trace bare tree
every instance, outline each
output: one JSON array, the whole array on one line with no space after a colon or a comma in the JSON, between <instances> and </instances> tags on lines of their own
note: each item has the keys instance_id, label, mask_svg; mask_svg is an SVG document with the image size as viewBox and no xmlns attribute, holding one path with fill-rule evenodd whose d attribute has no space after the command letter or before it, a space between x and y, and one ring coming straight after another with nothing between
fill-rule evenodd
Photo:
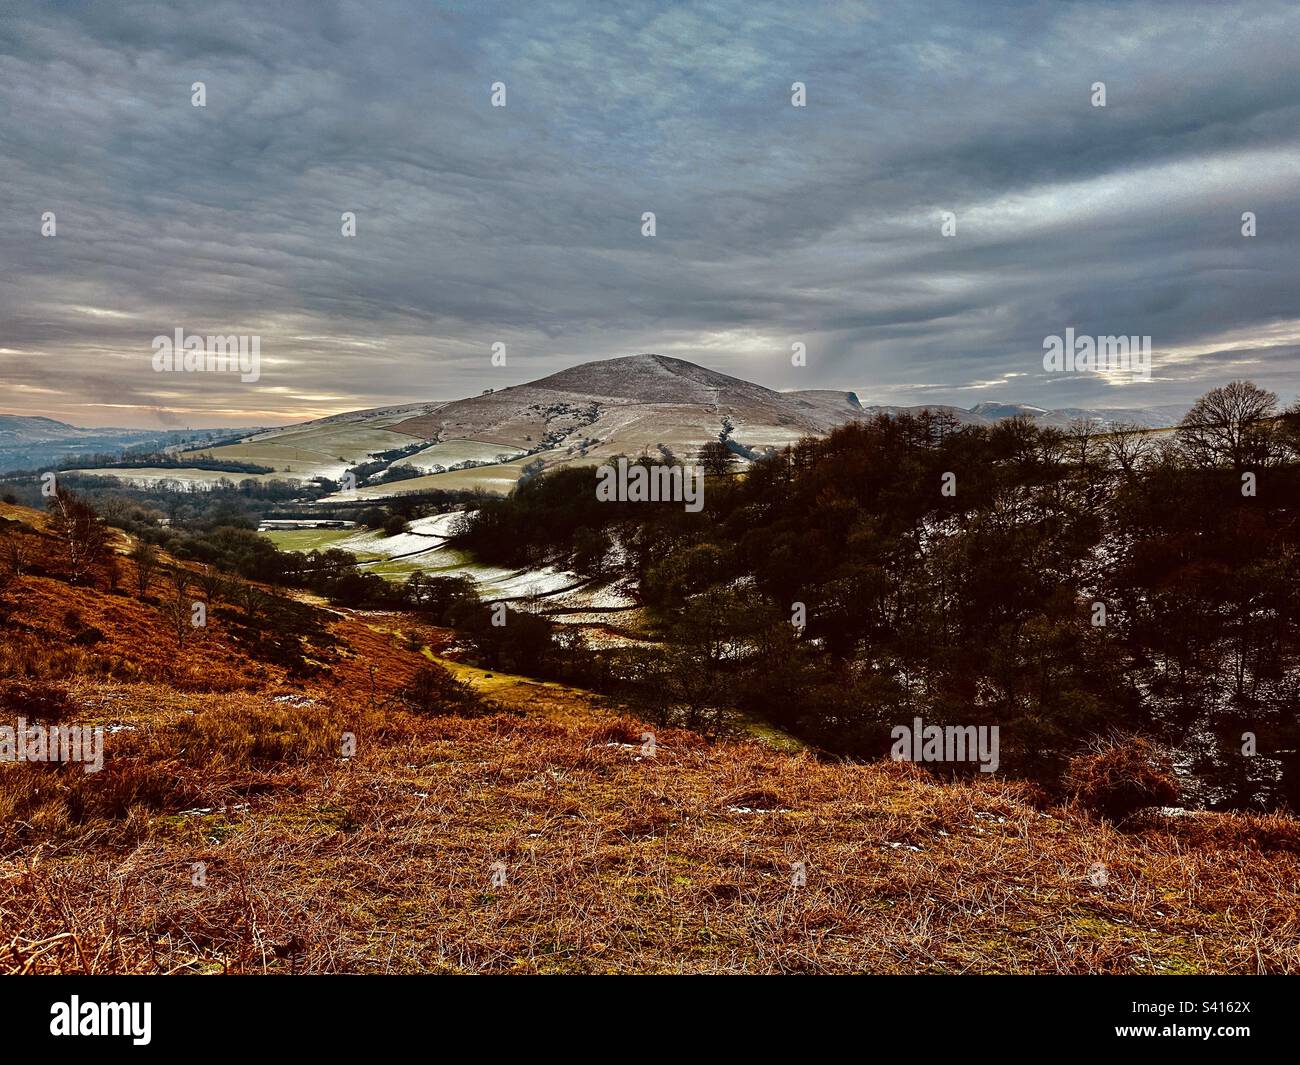
<instances>
[{"instance_id":1,"label":"bare tree","mask_svg":"<svg viewBox=\"0 0 1300 1065\"><path fill-rule=\"evenodd\" d=\"M104 557L102 568L110 592L116 593L120 584L122 572L121 567L117 553L110 549Z\"/></svg>"},{"instance_id":2,"label":"bare tree","mask_svg":"<svg viewBox=\"0 0 1300 1065\"><path fill-rule=\"evenodd\" d=\"M128 515L133 505L130 500L118 495L112 494L97 498L97 505L101 515L108 524L117 525Z\"/></svg>"},{"instance_id":3,"label":"bare tree","mask_svg":"<svg viewBox=\"0 0 1300 1065\"><path fill-rule=\"evenodd\" d=\"M9 553L12 549L10 545L17 537L12 534L6 534L0 541L0 547L8 564L0 572L0 612L5 609L4 605L9 588L20 574L21 570L20 566L8 561Z\"/></svg>"},{"instance_id":4,"label":"bare tree","mask_svg":"<svg viewBox=\"0 0 1300 1065\"><path fill-rule=\"evenodd\" d=\"M2 557L9 575L14 578L22 576L28 560L28 551L22 535L12 531L6 535L0 543L0 557Z\"/></svg>"},{"instance_id":5,"label":"bare tree","mask_svg":"<svg viewBox=\"0 0 1300 1065\"><path fill-rule=\"evenodd\" d=\"M1277 451L1273 421L1277 414L1277 397L1275 393L1262 389L1248 381L1235 381L1208 392L1198 400L1178 426L1178 438L1189 458L1202 467L1230 467L1237 473L1248 467L1265 464L1273 458Z\"/></svg>"},{"instance_id":6,"label":"bare tree","mask_svg":"<svg viewBox=\"0 0 1300 1065\"><path fill-rule=\"evenodd\" d=\"M129 555L136 568L136 586L139 597L144 598L147 594L150 586L160 564L159 554L154 546L144 541L139 541Z\"/></svg>"},{"instance_id":7,"label":"bare tree","mask_svg":"<svg viewBox=\"0 0 1300 1065\"><path fill-rule=\"evenodd\" d=\"M208 564L201 567L197 576L197 582L203 593L205 601L210 608L214 606L225 590L225 580L222 574L215 566Z\"/></svg>"},{"instance_id":8,"label":"bare tree","mask_svg":"<svg viewBox=\"0 0 1300 1065\"><path fill-rule=\"evenodd\" d=\"M1097 466L1103 453L1100 430L1092 418L1075 418L1069 424L1066 434L1072 456L1082 470L1092 472Z\"/></svg>"},{"instance_id":9,"label":"bare tree","mask_svg":"<svg viewBox=\"0 0 1300 1065\"><path fill-rule=\"evenodd\" d=\"M62 547L70 582L76 585L86 578L97 564L101 563L109 556L109 536L108 529L93 508L60 485L49 503L52 521L52 532Z\"/></svg>"},{"instance_id":10,"label":"bare tree","mask_svg":"<svg viewBox=\"0 0 1300 1065\"><path fill-rule=\"evenodd\" d=\"M1288 450L1292 459L1300 459L1300 401L1297 401L1283 411L1276 425L1279 440Z\"/></svg>"},{"instance_id":11,"label":"bare tree","mask_svg":"<svg viewBox=\"0 0 1300 1065\"><path fill-rule=\"evenodd\" d=\"M193 605L189 596L190 574L183 568L177 567L169 572L170 591L163 604L163 612L173 630L178 647L183 645L191 623Z\"/></svg>"},{"instance_id":12,"label":"bare tree","mask_svg":"<svg viewBox=\"0 0 1300 1065\"><path fill-rule=\"evenodd\" d=\"M736 460L736 454L721 441L709 441L700 448L699 455L699 461L707 474L716 475L723 475L729 472Z\"/></svg>"},{"instance_id":13,"label":"bare tree","mask_svg":"<svg viewBox=\"0 0 1300 1065\"><path fill-rule=\"evenodd\" d=\"M1132 422L1114 424L1104 440L1106 450L1112 462L1129 478L1133 477L1149 450L1148 431L1142 426Z\"/></svg>"},{"instance_id":14,"label":"bare tree","mask_svg":"<svg viewBox=\"0 0 1300 1065\"><path fill-rule=\"evenodd\" d=\"M255 585L245 582L236 586L235 600L243 609L248 620L254 620L264 604L265 596Z\"/></svg>"}]
</instances>

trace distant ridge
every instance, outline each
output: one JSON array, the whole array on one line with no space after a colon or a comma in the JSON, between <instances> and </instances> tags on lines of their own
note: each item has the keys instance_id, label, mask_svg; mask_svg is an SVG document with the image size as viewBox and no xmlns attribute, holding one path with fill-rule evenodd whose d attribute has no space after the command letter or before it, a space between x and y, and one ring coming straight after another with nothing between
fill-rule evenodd
<instances>
[{"instance_id":1,"label":"distant ridge","mask_svg":"<svg viewBox=\"0 0 1300 1065\"><path fill-rule=\"evenodd\" d=\"M487 433L504 443L523 444L531 434L525 426L540 428L544 419L522 413L535 405L596 404L603 409L639 406L668 406L732 419L757 431L756 444L784 443L792 430L821 435L843 422L874 415L927 410L948 413L962 424L989 424L1011 417L1028 417L1039 423L1063 428L1080 419L1104 426L1128 421L1151 429L1173 425L1186 413L1187 404L1136 408L1047 408L1026 404L985 401L968 408L945 404L911 405L863 405L857 393L848 390L814 389L782 392L681 359L652 352L584 362L533 381L445 404L428 404L405 420L385 422L393 429L430 440ZM712 437L714 421L708 420L708 431L699 437L699 443ZM404 408L387 408L390 417Z\"/></svg>"},{"instance_id":2,"label":"distant ridge","mask_svg":"<svg viewBox=\"0 0 1300 1065\"><path fill-rule=\"evenodd\" d=\"M845 423L870 417L928 410L948 414L960 424L988 425L1009 417L1026 417L1039 424L1064 428L1080 418L1103 428L1125 421L1154 429L1176 423L1185 407L1155 407L1132 410L1067 408L1051 410L1025 404L984 401L969 409L941 404L910 406L864 405L857 391L826 389L779 391L679 358L653 353L642 353L580 363L534 380L447 402L412 402L336 414L320 420L250 433L236 443L192 451L197 456L261 464L288 478L339 480L347 470L366 465L369 482L358 489L356 498L379 498L426 489L477 489L504 494L516 486L526 471L602 463L618 455L672 456L691 462L707 442L722 440L743 460L810 436L823 436ZM174 469L157 474L175 478Z\"/></svg>"}]
</instances>

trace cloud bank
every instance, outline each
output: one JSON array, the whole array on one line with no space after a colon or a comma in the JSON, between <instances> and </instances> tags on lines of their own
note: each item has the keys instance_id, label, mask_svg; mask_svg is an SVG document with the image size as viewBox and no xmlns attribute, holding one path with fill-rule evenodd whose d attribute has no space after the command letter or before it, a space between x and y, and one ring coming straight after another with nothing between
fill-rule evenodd
<instances>
[{"instance_id":1,"label":"cloud bank","mask_svg":"<svg viewBox=\"0 0 1300 1065\"><path fill-rule=\"evenodd\" d=\"M1179 403L1237 375L1293 396L1299 390L1300 70L1294 60L1300 13L1294 4L730 3L637 5L284 1L177 4L121 0L110 5L8 4L0 17L0 410L102 425L278 424L361 407L470 395L595 358L646 351L670 354L778 388L852 387L866 403L1018 401L1054 406ZM1084 334L1151 335L1155 360L1150 384L1043 372L1042 339L1071 327ZM194 333L261 335L262 377L153 373L150 341L179 327ZM356 237L341 235L341 213L356 213ZM492 366L492 343L506 343L507 367ZM792 343L806 344L807 366L791 366ZM791 106L792 83L805 83L807 106ZM204 82L207 106L192 107L192 83ZM43 213L54 212L58 235L41 236ZM655 212L656 236L642 236L642 213ZM1245 211L1257 216L1257 236L1241 235ZM494 82L506 85L506 107L491 106ZM1093 83L1105 82L1106 107L1093 106ZM956 235L942 235L943 211L955 215Z\"/></svg>"}]
</instances>

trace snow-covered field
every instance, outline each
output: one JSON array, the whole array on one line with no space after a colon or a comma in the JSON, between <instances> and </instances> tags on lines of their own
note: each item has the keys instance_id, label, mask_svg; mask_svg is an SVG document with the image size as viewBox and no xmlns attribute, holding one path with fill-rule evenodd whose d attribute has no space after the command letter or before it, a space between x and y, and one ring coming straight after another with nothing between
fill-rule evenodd
<instances>
[{"instance_id":1,"label":"snow-covered field","mask_svg":"<svg viewBox=\"0 0 1300 1065\"><path fill-rule=\"evenodd\" d=\"M387 536L377 531L364 531L337 542L333 546L361 555L374 555L390 558L406 556L440 547L445 543L445 537L441 537L414 532L408 532Z\"/></svg>"},{"instance_id":2,"label":"snow-covered field","mask_svg":"<svg viewBox=\"0 0 1300 1065\"><path fill-rule=\"evenodd\" d=\"M400 583L414 572L469 578L483 601L510 601L515 608L542 613L558 624L580 632L588 647L607 650L637 646L656 646L655 642L642 636L643 616L633 588L624 582L593 581L554 566L517 569L489 565L476 561L467 553L447 545L452 526L462 515L459 511L411 520L407 532L385 537L382 532L314 529L276 530L262 533L283 549L304 551L334 547L355 553L361 569Z\"/></svg>"},{"instance_id":3,"label":"snow-covered field","mask_svg":"<svg viewBox=\"0 0 1300 1065\"><path fill-rule=\"evenodd\" d=\"M316 502L331 503L390 498L407 493L435 490L470 490L477 489L501 495L507 494L516 486L526 464L537 458L552 459L556 452L545 452L538 455L520 458L508 463L440 473L359 488L354 492L337 492Z\"/></svg>"},{"instance_id":4,"label":"snow-covered field","mask_svg":"<svg viewBox=\"0 0 1300 1065\"><path fill-rule=\"evenodd\" d=\"M457 463L467 461L497 463L498 457L504 455L507 461L512 461L520 456L520 449L513 446L468 439L450 439L430 446L406 458L399 460L392 465L400 467L412 467L427 471L436 464L446 469Z\"/></svg>"},{"instance_id":5,"label":"snow-covered field","mask_svg":"<svg viewBox=\"0 0 1300 1065\"><path fill-rule=\"evenodd\" d=\"M127 483L143 487L148 487L167 481L179 483L189 489L206 490L223 480L237 484L245 479L262 482L291 479L289 474L258 474L224 471L203 470L190 468L140 467L128 469L86 469L68 470L69 474L104 477L115 477Z\"/></svg>"}]
</instances>

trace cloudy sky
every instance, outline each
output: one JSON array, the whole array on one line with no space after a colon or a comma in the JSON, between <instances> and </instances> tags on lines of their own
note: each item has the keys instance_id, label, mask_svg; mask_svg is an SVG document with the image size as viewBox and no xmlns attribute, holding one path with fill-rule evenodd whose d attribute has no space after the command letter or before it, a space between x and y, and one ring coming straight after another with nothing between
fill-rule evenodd
<instances>
[{"instance_id":1,"label":"cloudy sky","mask_svg":"<svg viewBox=\"0 0 1300 1065\"><path fill-rule=\"evenodd\" d=\"M758 3L434 3L427 0L42 3L8 0L0 23L0 412L42 414L85 425L241 425L282 423L360 407L464 396L596 358L653 350L780 388L852 387L866 403L1020 401L1046 405L1137 406L1184 401L1235 376L1248 376L1292 400L1300 389L1300 285L1300 6L1284 3ZM1153 381L1042 371L1043 339L1073 326L1080 334L1152 336ZM174 331L261 336L262 378L249 385L232 375L155 373L151 340ZM807 367L790 365L793 342L807 344ZM506 343L507 367L491 366L491 344ZM341 235L342 212L356 212L357 236ZM791 106L793 82L806 84L807 107ZM1244 211L1256 213L1258 236L1242 236ZM505 83L506 107L491 106L492 83ZM656 236L641 235L644 211L656 213ZM41 236L43 213L54 212L57 235ZM942 235L942 211L956 215L956 235ZM1093 83L1105 82L1106 107L1093 106ZM207 106L191 105L200 80Z\"/></svg>"}]
</instances>

